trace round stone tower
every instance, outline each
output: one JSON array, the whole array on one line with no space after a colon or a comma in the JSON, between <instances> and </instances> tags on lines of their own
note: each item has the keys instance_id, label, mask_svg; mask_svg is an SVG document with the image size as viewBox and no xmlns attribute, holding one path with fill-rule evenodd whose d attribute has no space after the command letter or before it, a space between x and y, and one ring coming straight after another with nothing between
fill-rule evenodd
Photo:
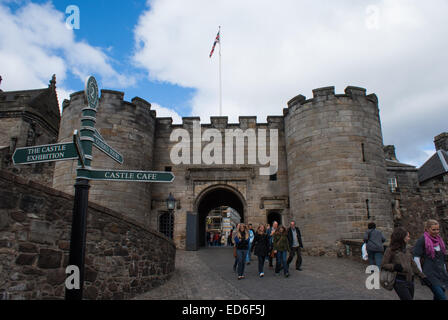
<instances>
[{"instance_id":1,"label":"round stone tower","mask_svg":"<svg viewBox=\"0 0 448 320\"><path fill-rule=\"evenodd\" d=\"M123 101L124 93L102 89L95 127L107 143L122 155L124 160L122 166L94 146L93 153L92 169L140 170L141 171L152 170L155 122L156 114L151 109L151 104L142 99L136 97L130 102ZM143 225L149 226L151 206L150 183L99 181L91 181L90 185L89 200L119 212L126 216L134 219ZM73 138L73 131L80 128L81 110L87 106L83 91L74 93L70 97L70 101L64 101L59 136L59 142L70 142ZM53 185L55 189L74 194L74 184L76 176L77 161L57 162L54 174Z\"/></svg>"},{"instance_id":2,"label":"round stone tower","mask_svg":"<svg viewBox=\"0 0 448 320\"><path fill-rule=\"evenodd\" d=\"M313 99L306 100L301 94L288 102L288 107L285 111L285 132L291 215L301 229L305 247L320 252L335 252L343 239L362 239L369 222L375 222L378 228L388 237L392 227L392 218L390 201L387 186L387 179L382 136L377 97L373 94L366 96L366 89L348 86L343 94L335 95L334 86L313 90Z\"/></svg>"}]
</instances>

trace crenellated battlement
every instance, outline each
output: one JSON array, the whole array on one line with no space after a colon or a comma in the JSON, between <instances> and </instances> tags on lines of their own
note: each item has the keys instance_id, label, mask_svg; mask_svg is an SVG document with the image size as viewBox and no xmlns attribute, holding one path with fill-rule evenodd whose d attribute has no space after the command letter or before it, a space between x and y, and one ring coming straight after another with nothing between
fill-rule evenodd
<instances>
[{"instance_id":1,"label":"crenellated battlement","mask_svg":"<svg viewBox=\"0 0 448 320\"><path fill-rule=\"evenodd\" d=\"M182 117L182 124L173 124L173 120L172 117L166 117L156 118L156 123L158 126L174 128L192 128L194 122L199 122L202 128L207 128L224 129L228 128L231 129L240 128L244 130L251 128L263 127L272 128L283 128L284 124L284 116L280 115L276 116L267 116L267 121L261 123L257 121L257 116L240 116L238 123L228 123L228 116L214 116L210 117L210 123L201 123L201 117Z\"/></svg>"},{"instance_id":2,"label":"crenellated battlement","mask_svg":"<svg viewBox=\"0 0 448 320\"><path fill-rule=\"evenodd\" d=\"M140 106L146 108L151 109L151 103L150 103L143 99L139 97L134 97L131 101L133 105Z\"/></svg>"},{"instance_id":3,"label":"crenellated battlement","mask_svg":"<svg viewBox=\"0 0 448 320\"><path fill-rule=\"evenodd\" d=\"M311 92L313 92L313 99L319 98L322 97L334 96L335 94L335 88L334 86L330 86L328 87L324 87L315 89Z\"/></svg>"},{"instance_id":4,"label":"crenellated battlement","mask_svg":"<svg viewBox=\"0 0 448 320\"><path fill-rule=\"evenodd\" d=\"M283 110L284 116L288 116L290 108L303 105L310 103L316 103L337 98L346 98L355 99L364 98L376 104L378 103L378 97L374 94L366 95L366 89L361 87L351 86L346 87L343 94L336 94L334 85L333 86L325 87L319 88L312 90L313 94L313 98L308 99L303 95L300 94L288 101L288 108Z\"/></svg>"},{"instance_id":5,"label":"crenellated battlement","mask_svg":"<svg viewBox=\"0 0 448 320\"><path fill-rule=\"evenodd\" d=\"M118 100L123 101L124 99L124 92L111 90L103 89L102 88L101 93L100 101L105 100Z\"/></svg>"}]
</instances>

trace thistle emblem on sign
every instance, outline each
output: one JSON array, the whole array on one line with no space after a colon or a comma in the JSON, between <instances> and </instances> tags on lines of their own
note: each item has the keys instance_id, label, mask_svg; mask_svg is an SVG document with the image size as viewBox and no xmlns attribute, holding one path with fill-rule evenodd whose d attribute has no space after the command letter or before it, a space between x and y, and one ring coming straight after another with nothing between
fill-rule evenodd
<instances>
[{"instance_id":1,"label":"thistle emblem on sign","mask_svg":"<svg viewBox=\"0 0 448 320\"><path fill-rule=\"evenodd\" d=\"M86 83L85 94L86 95L89 107L95 109L97 108L99 99L99 93L98 86L96 80L93 76L92 76L87 79Z\"/></svg>"}]
</instances>

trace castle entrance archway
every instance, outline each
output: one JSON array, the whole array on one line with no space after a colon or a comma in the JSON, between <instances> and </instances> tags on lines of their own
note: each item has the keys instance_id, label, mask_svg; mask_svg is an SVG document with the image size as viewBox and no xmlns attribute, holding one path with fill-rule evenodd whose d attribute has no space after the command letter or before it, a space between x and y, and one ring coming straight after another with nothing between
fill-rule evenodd
<instances>
[{"instance_id":1,"label":"castle entrance archway","mask_svg":"<svg viewBox=\"0 0 448 320\"><path fill-rule=\"evenodd\" d=\"M246 203L239 191L229 186L223 185L216 185L218 186L213 186L205 190L197 197L195 206L198 217L199 246L204 247L207 243L206 239L207 231L207 218L212 211L219 212L218 208L230 208L236 211L239 214L234 214L240 217L241 222L244 222L244 218L246 206Z\"/></svg>"}]
</instances>

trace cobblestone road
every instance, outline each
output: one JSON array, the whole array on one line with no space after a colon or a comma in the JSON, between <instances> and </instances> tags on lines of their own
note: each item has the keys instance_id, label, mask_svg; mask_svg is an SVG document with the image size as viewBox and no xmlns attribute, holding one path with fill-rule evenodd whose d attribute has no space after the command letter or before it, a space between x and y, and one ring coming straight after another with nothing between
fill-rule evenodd
<instances>
[{"instance_id":1,"label":"cobblestone road","mask_svg":"<svg viewBox=\"0 0 448 320\"><path fill-rule=\"evenodd\" d=\"M268 268L268 263L265 264L265 278L258 278L256 255L252 257L252 263L246 267L244 280L237 280L237 275L232 271L233 261L232 248L209 248L196 251L189 251L177 250L176 255L176 270L172 278L164 285L148 292L136 298L142 300L192 300L239 300L243 299L266 300L325 300L329 299L344 300L370 300L374 299L385 300L398 300L395 292L382 289L376 290L366 290L365 283L367 276L364 264L346 259L325 257L303 257L302 272L291 268L289 278L275 275L273 270ZM433 299L430 289L421 285L419 279L416 279L415 300L422 300Z\"/></svg>"}]
</instances>

